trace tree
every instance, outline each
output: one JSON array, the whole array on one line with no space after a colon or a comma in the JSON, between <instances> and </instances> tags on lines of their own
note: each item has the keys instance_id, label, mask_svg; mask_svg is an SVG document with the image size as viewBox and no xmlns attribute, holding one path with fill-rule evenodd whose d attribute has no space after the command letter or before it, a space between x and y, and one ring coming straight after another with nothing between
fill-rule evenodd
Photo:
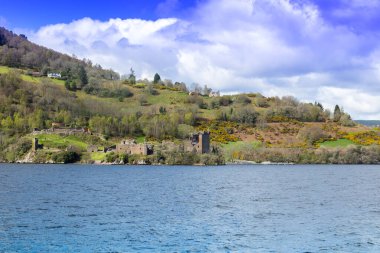
<instances>
[{"instance_id":1,"label":"tree","mask_svg":"<svg viewBox=\"0 0 380 253\"><path fill-rule=\"evenodd\" d=\"M239 94L236 98L236 102L240 104L246 105L251 103L251 101L246 95L242 94L240 96Z\"/></svg>"},{"instance_id":2,"label":"tree","mask_svg":"<svg viewBox=\"0 0 380 253\"><path fill-rule=\"evenodd\" d=\"M259 113L254 110L253 108L249 107L241 107L243 108L238 108L232 112L231 121L233 121L241 123L251 124L251 125L255 124L257 118L259 114Z\"/></svg>"},{"instance_id":3,"label":"tree","mask_svg":"<svg viewBox=\"0 0 380 253\"><path fill-rule=\"evenodd\" d=\"M202 95L207 96L209 96L210 92L211 94L212 89L207 87L207 85L204 85L204 86L203 90Z\"/></svg>"},{"instance_id":4,"label":"tree","mask_svg":"<svg viewBox=\"0 0 380 253\"><path fill-rule=\"evenodd\" d=\"M161 78L159 74L157 72L154 76L154 78L153 83L156 84L160 82L161 80Z\"/></svg>"},{"instance_id":5,"label":"tree","mask_svg":"<svg viewBox=\"0 0 380 253\"><path fill-rule=\"evenodd\" d=\"M129 76L128 78L129 84L133 84L132 85L136 84L136 79L135 72L131 67Z\"/></svg>"},{"instance_id":6,"label":"tree","mask_svg":"<svg viewBox=\"0 0 380 253\"><path fill-rule=\"evenodd\" d=\"M327 133L321 128L318 126L306 126L300 130L297 137L303 140L308 144L310 145L310 146L315 144L317 141L321 141L328 137Z\"/></svg>"},{"instance_id":7,"label":"tree","mask_svg":"<svg viewBox=\"0 0 380 253\"><path fill-rule=\"evenodd\" d=\"M7 43L6 36L5 38L4 34L0 33L0 46L2 46L6 44Z\"/></svg>"},{"instance_id":8,"label":"tree","mask_svg":"<svg viewBox=\"0 0 380 253\"><path fill-rule=\"evenodd\" d=\"M315 106L321 107L320 108L323 112L324 108L323 105L321 103L317 102L315 102Z\"/></svg>"},{"instance_id":9,"label":"tree","mask_svg":"<svg viewBox=\"0 0 380 253\"><path fill-rule=\"evenodd\" d=\"M1 123L2 126L7 129L12 129L14 126L14 122L11 116L8 116L2 120Z\"/></svg>"},{"instance_id":10,"label":"tree","mask_svg":"<svg viewBox=\"0 0 380 253\"><path fill-rule=\"evenodd\" d=\"M77 86L76 81L73 81L70 85L70 90L75 91L77 90Z\"/></svg>"},{"instance_id":11,"label":"tree","mask_svg":"<svg viewBox=\"0 0 380 253\"><path fill-rule=\"evenodd\" d=\"M79 78L82 86L84 86L88 84L88 80L87 73L84 67L81 65L79 68Z\"/></svg>"},{"instance_id":12,"label":"tree","mask_svg":"<svg viewBox=\"0 0 380 253\"><path fill-rule=\"evenodd\" d=\"M333 119L336 123L337 122L340 120L342 113L340 107L337 105L336 104L334 111Z\"/></svg>"},{"instance_id":13,"label":"tree","mask_svg":"<svg viewBox=\"0 0 380 253\"><path fill-rule=\"evenodd\" d=\"M52 160L57 163L74 163L80 160L80 154L77 153L73 151L65 151L56 153L52 156Z\"/></svg>"},{"instance_id":14,"label":"tree","mask_svg":"<svg viewBox=\"0 0 380 253\"><path fill-rule=\"evenodd\" d=\"M345 113L343 113L340 118L339 122L344 126L351 126L349 127L355 126L355 122L351 119L351 116Z\"/></svg>"}]
</instances>

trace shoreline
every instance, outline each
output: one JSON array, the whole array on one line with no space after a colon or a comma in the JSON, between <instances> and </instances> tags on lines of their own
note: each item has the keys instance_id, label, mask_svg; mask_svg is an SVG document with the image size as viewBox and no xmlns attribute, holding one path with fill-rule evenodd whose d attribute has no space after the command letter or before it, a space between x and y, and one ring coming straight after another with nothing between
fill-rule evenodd
<instances>
[{"instance_id":1,"label":"shoreline","mask_svg":"<svg viewBox=\"0 0 380 253\"><path fill-rule=\"evenodd\" d=\"M206 164L133 164L111 163L103 163L99 162L91 163L80 163L82 162L74 163L62 163L46 162L42 163L30 162L22 162L18 161L14 162L8 162L0 161L0 164L22 164L29 165L27 164L34 165L84 165L107 166L155 166L159 167L164 166L189 166L200 167L219 166L242 165L254 165L258 166L275 165L281 166L302 165L380 165L380 163L370 163L366 164L362 163L354 163L356 164L350 163L283 163L266 161L264 162L259 162L244 160L236 160L232 161L229 161L224 164L204 165Z\"/></svg>"}]
</instances>

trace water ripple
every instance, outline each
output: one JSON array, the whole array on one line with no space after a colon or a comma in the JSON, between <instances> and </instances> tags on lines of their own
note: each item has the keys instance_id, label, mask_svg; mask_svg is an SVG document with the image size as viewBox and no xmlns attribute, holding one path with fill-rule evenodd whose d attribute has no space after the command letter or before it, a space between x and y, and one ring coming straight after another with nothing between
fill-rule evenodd
<instances>
[{"instance_id":1,"label":"water ripple","mask_svg":"<svg viewBox=\"0 0 380 253\"><path fill-rule=\"evenodd\" d=\"M380 166L235 166L213 167L153 167L53 165L12 165L0 164L0 252L305 252L380 252L380 193Z\"/></svg>"}]
</instances>

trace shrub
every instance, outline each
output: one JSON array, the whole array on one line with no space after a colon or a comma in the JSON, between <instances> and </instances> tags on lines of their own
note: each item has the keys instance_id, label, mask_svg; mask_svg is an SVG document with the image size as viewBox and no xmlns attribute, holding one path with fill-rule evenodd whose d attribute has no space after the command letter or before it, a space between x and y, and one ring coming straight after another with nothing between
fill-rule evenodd
<instances>
[{"instance_id":1,"label":"shrub","mask_svg":"<svg viewBox=\"0 0 380 253\"><path fill-rule=\"evenodd\" d=\"M246 105L251 103L251 99L249 99L246 95L242 94L240 96L239 94L236 98L236 103L237 103L241 104Z\"/></svg>"},{"instance_id":2,"label":"shrub","mask_svg":"<svg viewBox=\"0 0 380 253\"><path fill-rule=\"evenodd\" d=\"M106 156L105 161L108 163L121 163L125 164L128 163L128 155L126 154L118 154L114 152L109 152L111 153L107 153Z\"/></svg>"},{"instance_id":3,"label":"shrub","mask_svg":"<svg viewBox=\"0 0 380 253\"><path fill-rule=\"evenodd\" d=\"M88 94L106 98L123 98L132 97L133 95L133 93L126 88L114 89L109 89L97 87L96 86L86 85L83 90Z\"/></svg>"},{"instance_id":4,"label":"shrub","mask_svg":"<svg viewBox=\"0 0 380 253\"><path fill-rule=\"evenodd\" d=\"M224 106L229 106L233 102L230 96L223 96L219 98L219 105Z\"/></svg>"},{"instance_id":5,"label":"shrub","mask_svg":"<svg viewBox=\"0 0 380 253\"><path fill-rule=\"evenodd\" d=\"M309 145L313 145L317 142L325 140L328 136L326 132L318 126L306 126L300 130L298 134L298 138L302 139L308 143Z\"/></svg>"},{"instance_id":6,"label":"shrub","mask_svg":"<svg viewBox=\"0 0 380 253\"><path fill-rule=\"evenodd\" d=\"M65 151L56 153L52 156L52 160L56 163L74 163L80 160L80 155L77 153L73 151Z\"/></svg>"},{"instance_id":7,"label":"shrub","mask_svg":"<svg viewBox=\"0 0 380 253\"><path fill-rule=\"evenodd\" d=\"M255 99L255 102L256 106L264 108L266 108L270 106L266 98L262 97L259 97Z\"/></svg>"},{"instance_id":8,"label":"shrub","mask_svg":"<svg viewBox=\"0 0 380 253\"><path fill-rule=\"evenodd\" d=\"M243 108L238 108L233 111L231 118L231 120L236 122L249 124L254 125L259 114L253 108L249 107L241 107Z\"/></svg>"},{"instance_id":9,"label":"shrub","mask_svg":"<svg viewBox=\"0 0 380 253\"><path fill-rule=\"evenodd\" d=\"M147 94L152 95L159 95L159 92L155 89L154 89L153 85L150 84L146 86L145 90Z\"/></svg>"}]
</instances>

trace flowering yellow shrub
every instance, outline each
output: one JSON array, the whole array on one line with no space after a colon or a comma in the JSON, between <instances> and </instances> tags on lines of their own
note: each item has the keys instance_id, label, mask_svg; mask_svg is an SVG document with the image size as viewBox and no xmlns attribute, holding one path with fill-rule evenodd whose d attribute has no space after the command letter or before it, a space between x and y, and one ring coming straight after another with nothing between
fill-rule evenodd
<instances>
[{"instance_id":1,"label":"flowering yellow shrub","mask_svg":"<svg viewBox=\"0 0 380 253\"><path fill-rule=\"evenodd\" d=\"M241 139L233 133L238 126L239 125L236 123L232 122L206 121L208 122L204 122L196 129L199 131L210 131L210 132L211 141L222 143L226 143L239 141Z\"/></svg>"},{"instance_id":2,"label":"flowering yellow shrub","mask_svg":"<svg viewBox=\"0 0 380 253\"><path fill-rule=\"evenodd\" d=\"M360 145L374 145L372 144L380 145L380 136L379 132L373 131L362 131L364 132L350 133L345 136L345 138L350 140Z\"/></svg>"}]
</instances>

